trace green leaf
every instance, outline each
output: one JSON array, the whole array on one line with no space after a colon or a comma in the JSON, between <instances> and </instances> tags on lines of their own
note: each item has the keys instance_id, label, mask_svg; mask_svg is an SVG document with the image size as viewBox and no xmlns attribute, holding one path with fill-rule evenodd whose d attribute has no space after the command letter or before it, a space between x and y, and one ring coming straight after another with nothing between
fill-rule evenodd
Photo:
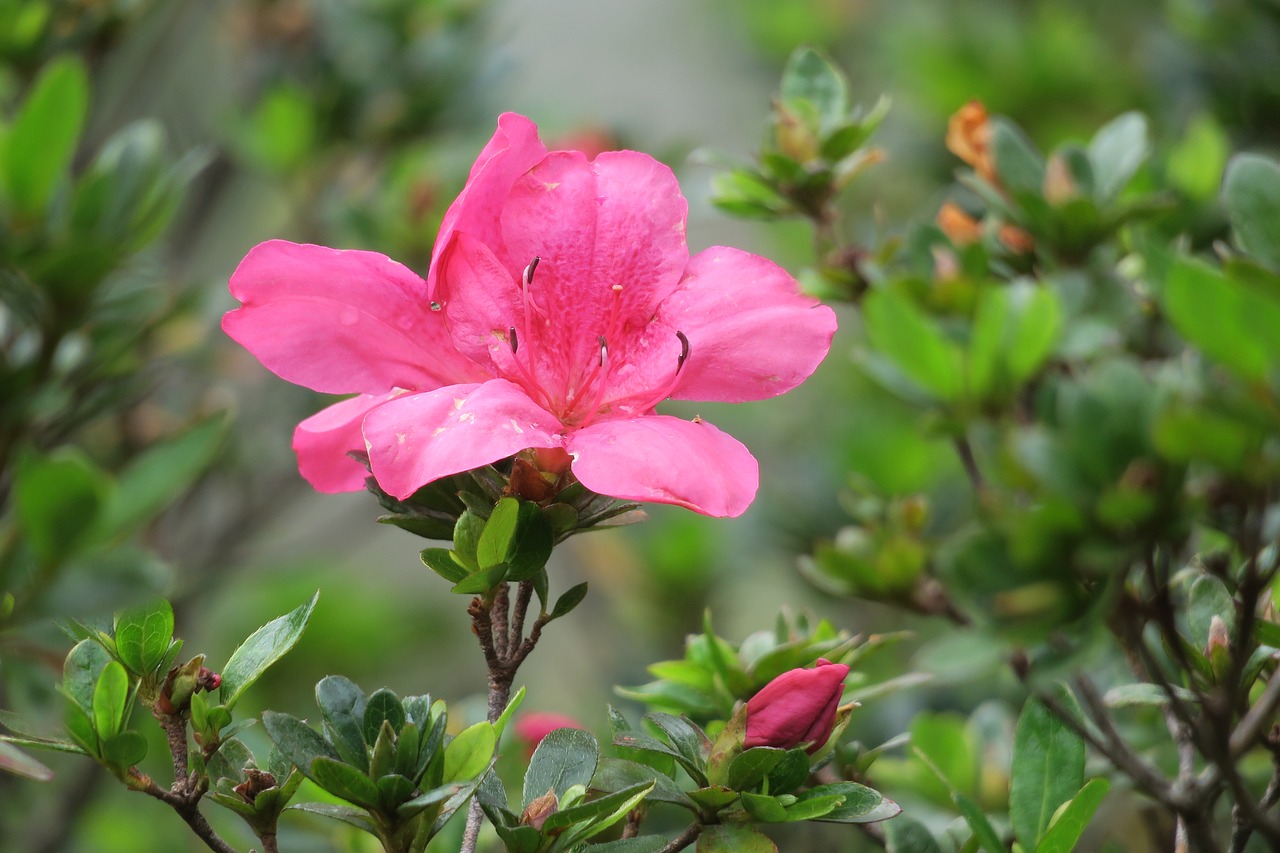
<instances>
[{"instance_id":1,"label":"green leaf","mask_svg":"<svg viewBox=\"0 0 1280 853\"><path fill-rule=\"evenodd\" d=\"M638 785L592 800L580 803L550 815L545 822L542 829L544 835L551 835L555 830L566 828L564 845L568 847L577 841L601 832L626 817L628 813L642 802L653 787L653 782Z\"/></svg>"},{"instance_id":2,"label":"green leaf","mask_svg":"<svg viewBox=\"0 0 1280 853\"><path fill-rule=\"evenodd\" d=\"M6 182L9 196L16 210L29 216L38 214L46 208L59 182L65 179L75 153L88 110L89 87L86 69L77 55L68 53L50 62L41 73L9 130L5 152Z\"/></svg>"},{"instance_id":3,"label":"green leaf","mask_svg":"<svg viewBox=\"0 0 1280 853\"><path fill-rule=\"evenodd\" d=\"M920 713L913 718L909 730L912 745L926 758L929 765L940 777L944 788L937 798L944 801L954 792L972 795L976 792L980 762L973 736L964 718L950 713Z\"/></svg>"},{"instance_id":4,"label":"green leaf","mask_svg":"<svg viewBox=\"0 0 1280 853\"><path fill-rule=\"evenodd\" d=\"M78 551L88 540L96 519L109 494L110 482L105 474L78 450L63 449L44 457L26 457L20 461L15 472L13 488L18 518L34 552L43 565L57 565Z\"/></svg>"},{"instance_id":5,"label":"green leaf","mask_svg":"<svg viewBox=\"0 0 1280 853\"><path fill-rule=\"evenodd\" d=\"M524 778L522 809L526 808L535 799L552 790L559 799L572 786L589 784L599 762L599 749L595 737L586 731L565 728L552 731L539 743L532 757Z\"/></svg>"},{"instance_id":6,"label":"green leaf","mask_svg":"<svg viewBox=\"0 0 1280 853\"><path fill-rule=\"evenodd\" d=\"M379 807L380 793L376 784L360 771L340 761L322 756L315 758L312 762L308 776L326 791L359 806L373 810Z\"/></svg>"},{"instance_id":7,"label":"green leaf","mask_svg":"<svg viewBox=\"0 0 1280 853\"><path fill-rule=\"evenodd\" d=\"M710 745L704 733L686 719L661 712L646 714L646 718L665 733L669 741L682 758L681 763L690 774L696 784L701 786L706 784L704 749L709 749Z\"/></svg>"},{"instance_id":8,"label":"green leaf","mask_svg":"<svg viewBox=\"0 0 1280 853\"><path fill-rule=\"evenodd\" d=\"M478 542L486 526L486 521L469 508L460 515L455 525L453 537L454 550L458 557L470 571L475 571L481 567L477 561Z\"/></svg>"},{"instance_id":9,"label":"green leaf","mask_svg":"<svg viewBox=\"0 0 1280 853\"><path fill-rule=\"evenodd\" d=\"M153 672L166 657L173 634L174 622L172 607L167 600L159 599L122 612L115 617L115 637L117 656L134 673L140 676Z\"/></svg>"},{"instance_id":10,"label":"green leaf","mask_svg":"<svg viewBox=\"0 0 1280 853\"><path fill-rule=\"evenodd\" d=\"M318 590L307 603L259 628L235 650L221 672L222 681L220 691L221 703L228 709L232 708L246 689L297 643L311 615L319 596Z\"/></svg>"},{"instance_id":11,"label":"green leaf","mask_svg":"<svg viewBox=\"0 0 1280 853\"><path fill-rule=\"evenodd\" d=\"M767 776L770 790L776 793L788 793L793 791L801 785L808 777L810 772L809 757L803 748L795 748L787 751L778 763L769 772Z\"/></svg>"},{"instance_id":12,"label":"green leaf","mask_svg":"<svg viewBox=\"0 0 1280 853\"><path fill-rule=\"evenodd\" d=\"M31 757L10 743L0 740L0 770L38 781L49 781L53 779L54 775L53 771L37 760Z\"/></svg>"},{"instance_id":13,"label":"green leaf","mask_svg":"<svg viewBox=\"0 0 1280 853\"><path fill-rule=\"evenodd\" d=\"M510 568L507 563L500 563L494 566L474 572L452 587L451 593L471 595L486 593L505 580Z\"/></svg>"},{"instance_id":14,"label":"green leaf","mask_svg":"<svg viewBox=\"0 0 1280 853\"><path fill-rule=\"evenodd\" d=\"M1112 201L1128 183L1149 154L1147 121L1141 113L1129 112L1116 118L1097 131L1089 145L1088 154L1095 181L1095 196L1100 205Z\"/></svg>"},{"instance_id":15,"label":"green leaf","mask_svg":"<svg viewBox=\"0 0 1280 853\"><path fill-rule=\"evenodd\" d=\"M866 786L852 782L839 782L823 785L798 794L798 801L813 796L839 795L844 799L844 803L817 819L826 822L853 823L869 823L882 821L900 814L902 810L895 802L883 796L880 792Z\"/></svg>"},{"instance_id":16,"label":"green leaf","mask_svg":"<svg viewBox=\"0 0 1280 853\"><path fill-rule=\"evenodd\" d=\"M366 698L362 690L350 680L342 676L330 675L318 682L315 691L317 704L320 708L327 727L330 742L343 761L362 770L368 770L368 758L363 727L366 704Z\"/></svg>"},{"instance_id":17,"label":"green leaf","mask_svg":"<svg viewBox=\"0 0 1280 853\"><path fill-rule=\"evenodd\" d=\"M1028 699L1019 718L1012 762L1010 797L1010 816L1017 839L1025 849L1035 849L1044 835L1056 810L1075 795L1082 787L1085 761L1084 741L1036 698ZM1063 685L1055 685L1052 690L1060 703L1069 708L1074 707L1074 699Z\"/></svg>"},{"instance_id":18,"label":"green leaf","mask_svg":"<svg viewBox=\"0 0 1280 853\"><path fill-rule=\"evenodd\" d=\"M125 669L118 661L112 660L105 665L99 678L93 694L92 706L94 727L100 739L108 740L121 731L130 694L129 677Z\"/></svg>"},{"instance_id":19,"label":"green leaf","mask_svg":"<svg viewBox=\"0 0 1280 853\"><path fill-rule=\"evenodd\" d=\"M558 597L550 613L551 619L558 619L570 613L584 600L588 590L588 582L583 582L574 586Z\"/></svg>"},{"instance_id":20,"label":"green leaf","mask_svg":"<svg viewBox=\"0 0 1280 853\"><path fill-rule=\"evenodd\" d=\"M1206 199L1215 194L1220 185L1227 157L1230 152L1229 142L1223 130L1209 114L1201 114L1191 121L1182 140L1170 151L1167 162L1167 169L1170 182L1194 199Z\"/></svg>"},{"instance_id":21,"label":"green leaf","mask_svg":"<svg viewBox=\"0 0 1280 853\"><path fill-rule=\"evenodd\" d=\"M843 121L849 110L848 87L843 75L833 64L811 48L801 47L792 52L784 68L781 85L781 98L784 108L796 109L802 103L811 104L819 120L818 130L825 133Z\"/></svg>"},{"instance_id":22,"label":"green leaf","mask_svg":"<svg viewBox=\"0 0 1280 853\"><path fill-rule=\"evenodd\" d=\"M105 739L102 745L102 756L107 763L115 767L125 770L141 762L145 757L148 751L148 743L143 735L134 731L123 731Z\"/></svg>"},{"instance_id":23,"label":"green leaf","mask_svg":"<svg viewBox=\"0 0 1280 853\"><path fill-rule=\"evenodd\" d=\"M738 791L749 790L759 785L773 767L777 765L786 754L786 750L769 747L756 747L744 751L734 758L728 769L727 786Z\"/></svg>"},{"instance_id":24,"label":"green leaf","mask_svg":"<svg viewBox=\"0 0 1280 853\"><path fill-rule=\"evenodd\" d=\"M288 810L294 810L324 816L348 824L376 836L378 831L363 810L358 810L342 804L310 802L296 804L288 807Z\"/></svg>"},{"instance_id":25,"label":"green leaf","mask_svg":"<svg viewBox=\"0 0 1280 853\"><path fill-rule=\"evenodd\" d=\"M775 843L767 836L750 826L722 824L709 826L699 835L696 847L696 853L777 853L778 849Z\"/></svg>"},{"instance_id":26,"label":"green leaf","mask_svg":"<svg viewBox=\"0 0 1280 853\"><path fill-rule=\"evenodd\" d=\"M338 761L339 757L330 745L323 740L321 736L301 721L289 715L265 710L262 716L262 723L268 735L282 756L305 775L315 781L311 774L311 765L317 758L322 757Z\"/></svg>"},{"instance_id":27,"label":"green leaf","mask_svg":"<svg viewBox=\"0 0 1280 853\"><path fill-rule=\"evenodd\" d=\"M1280 648L1280 624L1262 619L1255 621L1255 638L1260 642L1266 645Z\"/></svg>"},{"instance_id":28,"label":"green leaf","mask_svg":"<svg viewBox=\"0 0 1280 853\"><path fill-rule=\"evenodd\" d=\"M1223 185L1223 202L1240 246L1272 270L1280 270L1280 166L1270 159L1251 154L1240 154L1232 158L1227 167Z\"/></svg>"},{"instance_id":29,"label":"green leaf","mask_svg":"<svg viewBox=\"0 0 1280 853\"><path fill-rule=\"evenodd\" d=\"M516 530L521 502L517 498L507 497L498 501L479 538L476 553L477 562L482 569L488 569L506 561L509 550Z\"/></svg>"},{"instance_id":30,"label":"green leaf","mask_svg":"<svg viewBox=\"0 0 1280 853\"><path fill-rule=\"evenodd\" d=\"M670 803L691 810L695 810L689 798L672 780L669 776L651 767L632 761L604 757L591 781L591 789L613 793L643 783L655 783L647 798L651 801Z\"/></svg>"},{"instance_id":31,"label":"green leaf","mask_svg":"<svg viewBox=\"0 0 1280 853\"><path fill-rule=\"evenodd\" d=\"M953 800L957 809L964 818L979 845L979 849L984 850L988 853L1005 853L1006 848L979 805L971 798L957 792L953 794Z\"/></svg>"},{"instance_id":32,"label":"green leaf","mask_svg":"<svg viewBox=\"0 0 1280 853\"><path fill-rule=\"evenodd\" d=\"M62 688L65 695L81 709L87 713L91 713L94 706L94 696L101 674L111 659L109 653L99 644L93 640L86 639L78 643L68 654L64 662Z\"/></svg>"},{"instance_id":33,"label":"green leaf","mask_svg":"<svg viewBox=\"0 0 1280 853\"><path fill-rule=\"evenodd\" d=\"M923 315L909 298L894 291L876 290L869 294L863 302L864 319L869 340L874 350L885 356L908 378L922 389L945 401L954 400L961 391L960 353L932 320Z\"/></svg>"},{"instance_id":34,"label":"green leaf","mask_svg":"<svg viewBox=\"0 0 1280 853\"><path fill-rule=\"evenodd\" d=\"M979 297L968 353L969 384L975 396L1010 395L1035 374L1052 352L1060 334L1061 318L1057 296L1053 289L1022 284L1004 286L986 286Z\"/></svg>"},{"instance_id":35,"label":"green leaf","mask_svg":"<svg viewBox=\"0 0 1280 853\"><path fill-rule=\"evenodd\" d=\"M910 817L903 815L885 824L886 853L941 853L941 849L932 835L924 825Z\"/></svg>"},{"instance_id":36,"label":"green leaf","mask_svg":"<svg viewBox=\"0 0 1280 853\"><path fill-rule=\"evenodd\" d=\"M1021 195L1040 197L1044 179L1045 165L1043 158L1032 146L1019 128L1003 118L997 117L990 120L992 131L992 145L997 175L1002 185L1016 196Z\"/></svg>"},{"instance_id":37,"label":"green leaf","mask_svg":"<svg viewBox=\"0 0 1280 853\"><path fill-rule=\"evenodd\" d=\"M657 853L667 846L667 839L661 836L641 836L590 845L588 853Z\"/></svg>"},{"instance_id":38,"label":"green leaf","mask_svg":"<svg viewBox=\"0 0 1280 853\"><path fill-rule=\"evenodd\" d=\"M454 557L454 552L445 548L427 548L420 553L420 557L423 563L434 572L451 583L455 584L464 579L469 575L468 569L457 561Z\"/></svg>"},{"instance_id":39,"label":"green leaf","mask_svg":"<svg viewBox=\"0 0 1280 853\"><path fill-rule=\"evenodd\" d=\"M1234 630L1236 619L1236 611L1234 599L1221 579L1215 576L1204 574L1196 578L1190 589L1187 616L1190 639L1197 648L1204 650L1208 645L1211 624L1214 616L1219 617L1226 625L1229 632Z\"/></svg>"},{"instance_id":40,"label":"green leaf","mask_svg":"<svg viewBox=\"0 0 1280 853\"><path fill-rule=\"evenodd\" d=\"M1163 706L1169 704L1169 697L1159 685L1144 682L1118 685L1108 690L1102 699L1109 708L1120 708L1150 706ZM1175 691L1182 700L1188 702L1197 702L1196 694L1192 691L1175 685Z\"/></svg>"},{"instance_id":41,"label":"green leaf","mask_svg":"<svg viewBox=\"0 0 1280 853\"><path fill-rule=\"evenodd\" d=\"M1280 299L1260 289L1247 286L1217 269L1199 261L1180 257L1172 262L1164 287L1164 301L1167 314L1179 333L1208 356L1248 380L1265 381L1280 359Z\"/></svg>"},{"instance_id":42,"label":"green leaf","mask_svg":"<svg viewBox=\"0 0 1280 853\"><path fill-rule=\"evenodd\" d=\"M551 555L554 544L554 532L551 524L536 503L519 501L517 523L507 552L506 561L510 567L508 579L514 581L529 580L544 569Z\"/></svg>"},{"instance_id":43,"label":"green leaf","mask_svg":"<svg viewBox=\"0 0 1280 853\"><path fill-rule=\"evenodd\" d=\"M1048 830L1041 841L1035 848L1035 853L1071 853L1080 837L1108 793L1110 786L1109 780L1098 778L1089 781L1055 816Z\"/></svg>"},{"instance_id":44,"label":"green leaf","mask_svg":"<svg viewBox=\"0 0 1280 853\"><path fill-rule=\"evenodd\" d=\"M471 726L459 733L445 748L442 783L450 784L473 779L481 775L493 760L497 742L497 734L492 724L482 721Z\"/></svg>"},{"instance_id":45,"label":"green leaf","mask_svg":"<svg viewBox=\"0 0 1280 853\"><path fill-rule=\"evenodd\" d=\"M363 739L366 744L374 744L378 738L384 722L390 723L392 731L397 731L404 726L407 718L402 702L396 694L386 688L382 688L370 695L365 705L361 725Z\"/></svg>"},{"instance_id":46,"label":"green leaf","mask_svg":"<svg viewBox=\"0 0 1280 853\"><path fill-rule=\"evenodd\" d=\"M742 805L749 815L757 821L769 823L779 823L787 821L786 807L776 797L748 792L740 792L740 798Z\"/></svg>"}]
</instances>

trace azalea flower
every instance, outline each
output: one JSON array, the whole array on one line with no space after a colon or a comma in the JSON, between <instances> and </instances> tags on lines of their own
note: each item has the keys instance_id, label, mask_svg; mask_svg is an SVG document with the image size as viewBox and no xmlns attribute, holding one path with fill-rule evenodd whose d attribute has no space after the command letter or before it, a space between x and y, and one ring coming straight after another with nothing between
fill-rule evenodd
<instances>
[{"instance_id":1,"label":"azalea flower","mask_svg":"<svg viewBox=\"0 0 1280 853\"><path fill-rule=\"evenodd\" d=\"M250 251L230 280L231 293L243 304L223 317L223 329L281 378L326 393L357 394L301 422L293 438L301 473L318 491L336 492L362 489L368 471L348 454L363 450L379 487L402 500L432 481L533 450L545 468L566 467L587 488L606 497L681 505L708 515L735 516L746 510L758 487L758 463L740 442L699 418L689 421L655 412L664 399L740 402L774 397L803 382L827 353L836 324L832 310L799 293L793 277L763 257L718 246L690 256L685 239L687 204L670 169L648 156L634 151L604 152L592 160L577 151L546 151L529 119L505 113L442 222L426 279L380 254L269 240Z\"/></svg>"},{"instance_id":2,"label":"azalea flower","mask_svg":"<svg viewBox=\"0 0 1280 853\"><path fill-rule=\"evenodd\" d=\"M831 736L849 667L820 658L812 669L790 669L768 683L747 702L744 747L748 749L761 746L790 749L806 743L806 751L811 754L821 748Z\"/></svg>"}]
</instances>

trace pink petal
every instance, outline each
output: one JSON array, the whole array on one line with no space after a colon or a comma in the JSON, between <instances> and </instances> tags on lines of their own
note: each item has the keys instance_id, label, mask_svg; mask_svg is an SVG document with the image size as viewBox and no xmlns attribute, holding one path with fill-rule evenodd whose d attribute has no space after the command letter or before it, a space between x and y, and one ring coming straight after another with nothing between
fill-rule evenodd
<instances>
[{"instance_id":1,"label":"pink petal","mask_svg":"<svg viewBox=\"0 0 1280 853\"><path fill-rule=\"evenodd\" d=\"M500 378L479 384L449 386L428 393L408 395L389 402L372 411L364 421L364 436L374 476L385 491L397 498L407 498L426 483L502 459L527 448L561 447L560 424L555 418L532 402L521 388Z\"/></svg>"},{"instance_id":2,"label":"pink petal","mask_svg":"<svg viewBox=\"0 0 1280 853\"><path fill-rule=\"evenodd\" d=\"M423 280L402 265L374 252L337 250L276 240L257 245L242 261L230 280L231 293L244 304L223 316L223 330L257 357L267 368L286 380L326 393L383 394L397 387L420 390L484 378L484 371L454 350L441 313L430 311Z\"/></svg>"},{"instance_id":3,"label":"pink petal","mask_svg":"<svg viewBox=\"0 0 1280 853\"><path fill-rule=\"evenodd\" d=\"M653 415L633 419L598 422L569 435L566 448L574 457L572 471L586 487L598 493L622 499L675 504L709 516L734 517L744 512L755 496L759 478L757 461L741 443L704 421L687 421L669 416Z\"/></svg>"},{"instance_id":4,"label":"pink petal","mask_svg":"<svg viewBox=\"0 0 1280 853\"><path fill-rule=\"evenodd\" d=\"M477 363L510 366L512 357L509 335L509 328L523 325L519 318L520 292L516 281L487 245L465 234L458 234L441 258L441 298L447 300L448 325L455 347Z\"/></svg>"},{"instance_id":5,"label":"pink petal","mask_svg":"<svg viewBox=\"0 0 1280 853\"><path fill-rule=\"evenodd\" d=\"M661 301L676 288L689 255L684 237L687 206L671 170L644 154L627 151L602 153L594 162L577 152L553 152L515 183L502 214L504 242L511 263L521 266L536 257L541 259L530 291L535 311L548 322L534 325L539 351L557 356L549 368L565 387L599 358L599 337L606 337L611 357L624 363L637 360L632 345L648 325Z\"/></svg>"},{"instance_id":6,"label":"pink petal","mask_svg":"<svg viewBox=\"0 0 1280 853\"><path fill-rule=\"evenodd\" d=\"M678 290L661 306L659 320L683 332L690 341L690 354L673 398L706 401L739 402L769 398L793 389L809 376L827 354L837 325L834 312L815 299L800 294L796 282L784 269L761 257L732 248L712 247L691 258Z\"/></svg>"},{"instance_id":7,"label":"pink petal","mask_svg":"<svg viewBox=\"0 0 1280 853\"><path fill-rule=\"evenodd\" d=\"M301 422L294 432L293 447L297 455L300 474L317 490L324 493L334 493L363 490L369 471L365 466L348 455L351 451L365 451L361 427L366 414L399 394L393 393L376 396L362 395L339 402L324 409Z\"/></svg>"},{"instance_id":8,"label":"pink petal","mask_svg":"<svg viewBox=\"0 0 1280 853\"><path fill-rule=\"evenodd\" d=\"M531 168L545 156L546 150L538 137L536 125L526 117L513 113L504 113L499 119L496 131L473 165L464 188L447 210L438 233L428 274L428 292L435 299L439 282L441 255L447 250L454 232L465 232L496 248L501 246L499 215L504 200L516 178Z\"/></svg>"}]
</instances>

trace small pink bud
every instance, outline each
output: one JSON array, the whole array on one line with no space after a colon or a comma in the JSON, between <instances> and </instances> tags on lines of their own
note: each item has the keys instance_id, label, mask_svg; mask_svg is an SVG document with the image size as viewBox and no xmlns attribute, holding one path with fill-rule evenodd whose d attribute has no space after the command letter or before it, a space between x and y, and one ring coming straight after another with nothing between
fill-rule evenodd
<instances>
[{"instance_id":1,"label":"small pink bud","mask_svg":"<svg viewBox=\"0 0 1280 853\"><path fill-rule=\"evenodd\" d=\"M794 669L777 676L751 698L746 705L747 720L744 747L748 749L763 746L790 749L806 743L806 751L811 754L821 747L831 735L849 666L819 659L813 669Z\"/></svg>"}]
</instances>

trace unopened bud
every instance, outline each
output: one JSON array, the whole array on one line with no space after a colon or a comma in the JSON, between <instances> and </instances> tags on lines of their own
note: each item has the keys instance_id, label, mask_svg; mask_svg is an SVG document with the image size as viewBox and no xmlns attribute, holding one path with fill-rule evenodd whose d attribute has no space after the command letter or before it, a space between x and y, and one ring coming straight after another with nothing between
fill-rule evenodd
<instances>
[{"instance_id":1,"label":"unopened bud","mask_svg":"<svg viewBox=\"0 0 1280 853\"><path fill-rule=\"evenodd\" d=\"M223 680L219 674L203 666L205 655L198 655L181 666L176 665L169 670L157 701L157 708L163 713L171 714L185 709L189 704L191 695L196 692L207 692L217 689Z\"/></svg>"},{"instance_id":2,"label":"unopened bud","mask_svg":"<svg viewBox=\"0 0 1280 853\"><path fill-rule=\"evenodd\" d=\"M951 202L946 202L940 207L935 220L937 225L954 245L963 247L980 241L982 236L982 228L979 222L957 205Z\"/></svg>"},{"instance_id":3,"label":"unopened bud","mask_svg":"<svg viewBox=\"0 0 1280 853\"><path fill-rule=\"evenodd\" d=\"M257 795L269 789L277 786L277 781L273 774L253 768L245 768L244 773L246 778L244 782L234 786L233 791L250 804L254 803Z\"/></svg>"},{"instance_id":4,"label":"unopened bud","mask_svg":"<svg viewBox=\"0 0 1280 853\"><path fill-rule=\"evenodd\" d=\"M531 801L520 816L520 825L530 826L539 831L547 819L558 810L558 800L553 789L549 789L545 794Z\"/></svg>"},{"instance_id":5,"label":"unopened bud","mask_svg":"<svg viewBox=\"0 0 1280 853\"><path fill-rule=\"evenodd\" d=\"M1230 665L1230 654L1231 650L1230 631L1224 620L1216 614L1211 617L1206 646L1203 652L1209 660L1210 666L1215 675L1220 678L1228 672Z\"/></svg>"},{"instance_id":6,"label":"unopened bud","mask_svg":"<svg viewBox=\"0 0 1280 853\"><path fill-rule=\"evenodd\" d=\"M1078 197L1079 189L1071 174L1065 159L1055 153L1049 159L1046 166L1042 189L1045 200L1054 206L1060 206Z\"/></svg>"},{"instance_id":7,"label":"unopened bud","mask_svg":"<svg viewBox=\"0 0 1280 853\"><path fill-rule=\"evenodd\" d=\"M818 159L818 143L811 130L802 120L786 110L780 103L775 108L774 131L775 139L779 152L790 159L802 164Z\"/></svg>"},{"instance_id":8,"label":"unopened bud","mask_svg":"<svg viewBox=\"0 0 1280 853\"><path fill-rule=\"evenodd\" d=\"M966 104L950 117L946 137L946 147L961 160L972 167L980 177L992 184L998 184L993 155L990 149L991 129L985 107L980 101L974 100Z\"/></svg>"}]
</instances>

